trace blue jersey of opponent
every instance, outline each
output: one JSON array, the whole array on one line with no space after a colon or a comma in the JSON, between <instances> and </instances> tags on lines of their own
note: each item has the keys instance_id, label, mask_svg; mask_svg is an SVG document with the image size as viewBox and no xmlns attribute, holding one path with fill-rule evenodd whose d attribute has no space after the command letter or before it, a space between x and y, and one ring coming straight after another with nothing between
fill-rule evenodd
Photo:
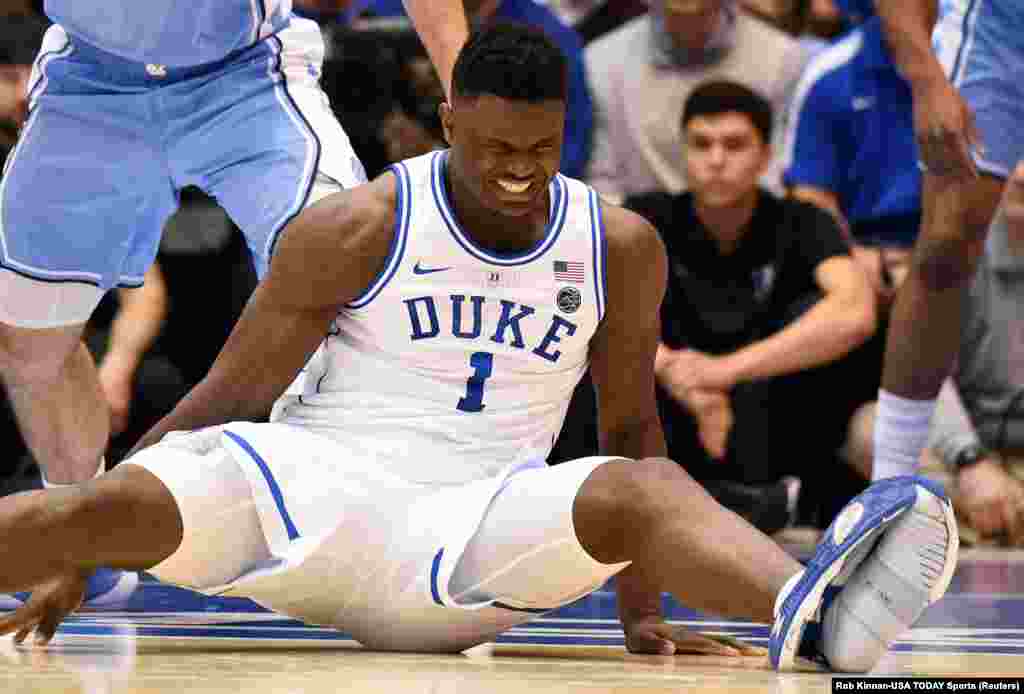
<instances>
[{"instance_id":1,"label":"blue jersey of opponent","mask_svg":"<svg viewBox=\"0 0 1024 694\"><path fill-rule=\"evenodd\" d=\"M44 7L49 18L64 28L71 37L84 41L106 52L134 61L171 66L189 66L213 62L281 30L288 24L292 0L45 0Z\"/></svg>"}]
</instances>

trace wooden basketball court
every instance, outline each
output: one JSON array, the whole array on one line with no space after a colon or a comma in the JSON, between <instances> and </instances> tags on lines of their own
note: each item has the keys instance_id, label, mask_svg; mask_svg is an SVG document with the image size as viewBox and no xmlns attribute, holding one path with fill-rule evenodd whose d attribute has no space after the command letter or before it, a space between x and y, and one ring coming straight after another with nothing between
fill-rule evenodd
<instances>
[{"instance_id":1,"label":"wooden basketball court","mask_svg":"<svg viewBox=\"0 0 1024 694\"><path fill-rule=\"evenodd\" d=\"M331 692L425 694L657 694L661 692L775 692L789 694L830 692L830 675L809 668L807 672L779 674L769 670L766 656L731 659L705 656L645 657L626 654L614 612L614 594L605 590L505 635L495 644L484 645L457 657L368 652L334 630L308 627L266 612L246 600L208 598L147 581L122 611L82 613L66 623L49 649L14 646L9 636L0 640L0 690L7 694L94 694L176 692L204 694L315 694ZM966 551L950 591L876 668L875 674L1021 676L1024 669L1024 552ZM768 626L710 619L672 603L669 617L694 629L736 637L758 645L766 645Z\"/></svg>"}]
</instances>

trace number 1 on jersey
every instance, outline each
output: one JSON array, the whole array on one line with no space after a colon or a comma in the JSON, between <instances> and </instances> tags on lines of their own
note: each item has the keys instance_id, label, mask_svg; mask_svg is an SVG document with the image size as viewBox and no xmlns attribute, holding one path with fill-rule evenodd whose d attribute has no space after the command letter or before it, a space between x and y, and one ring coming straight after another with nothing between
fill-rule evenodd
<instances>
[{"instance_id":1,"label":"number 1 on jersey","mask_svg":"<svg viewBox=\"0 0 1024 694\"><path fill-rule=\"evenodd\" d=\"M467 381L467 391L465 396L460 399L457 405L458 410L466 412L481 412L486 406L482 403L484 383L492 374L493 353L485 352L476 352L471 355L470 366L474 367L474 372Z\"/></svg>"}]
</instances>

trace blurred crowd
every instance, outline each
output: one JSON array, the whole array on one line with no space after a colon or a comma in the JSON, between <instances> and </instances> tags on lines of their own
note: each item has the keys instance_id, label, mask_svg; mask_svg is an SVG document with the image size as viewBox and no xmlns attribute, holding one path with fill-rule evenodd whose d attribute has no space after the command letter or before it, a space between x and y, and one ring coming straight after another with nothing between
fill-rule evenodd
<instances>
[{"instance_id":1,"label":"blurred crowd","mask_svg":"<svg viewBox=\"0 0 1024 694\"><path fill-rule=\"evenodd\" d=\"M911 92L892 60L869 0L463 0L472 23L510 19L542 28L569 59L570 79L562 173L587 181L607 199L636 211L658 228L670 256L670 273L656 370L660 410L671 454L720 501L770 534L795 526L821 528L871 477L871 430L889 309L908 264L921 219L921 181L913 132ZM91 322L90 333L115 431L107 461L115 465L135 440L206 373L256 283L244 241L225 212L199 191L185 191L180 210L167 225L157 263L140 289L120 290L108 296ZM981 512L988 494L1024 479L1024 355L1024 307L1015 278L1024 276L1024 170L1016 171L974 284L957 369L945 387L925 468L952 483L969 541L1024 545L1019 530ZM438 110L444 91L398 0L296 0L296 11L320 23L328 48L321 83L371 178L395 161L445 146ZM0 21L0 148L11 149L27 113L26 85L45 25L38 2L5 0ZM598 452L592 384L585 378L577 391L550 463ZM0 466L3 494L39 485L38 473L5 405L0 426L7 454Z\"/></svg>"}]
</instances>

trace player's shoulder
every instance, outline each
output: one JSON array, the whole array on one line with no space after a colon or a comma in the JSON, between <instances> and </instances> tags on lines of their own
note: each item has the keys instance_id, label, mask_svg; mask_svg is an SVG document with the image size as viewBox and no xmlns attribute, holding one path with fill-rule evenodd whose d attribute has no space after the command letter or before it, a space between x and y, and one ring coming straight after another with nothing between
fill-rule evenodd
<instances>
[{"instance_id":1,"label":"player's shoulder","mask_svg":"<svg viewBox=\"0 0 1024 694\"><path fill-rule=\"evenodd\" d=\"M665 254L664 246L660 236L654 226L642 215L603 199L599 199L608 259L609 264L624 264L649 267L653 263L660 263Z\"/></svg>"},{"instance_id":2,"label":"player's shoulder","mask_svg":"<svg viewBox=\"0 0 1024 694\"><path fill-rule=\"evenodd\" d=\"M329 196L325 198L309 209L322 223L314 225L320 236L313 241L329 246L340 244L348 251L367 245L378 245L393 234L397 195L394 175L383 174L376 179Z\"/></svg>"},{"instance_id":3,"label":"player's shoulder","mask_svg":"<svg viewBox=\"0 0 1024 694\"><path fill-rule=\"evenodd\" d=\"M395 185L391 176L383 176L372 181L327 196L308 207L285 229L275 251L271 269L292 274L307 275L311 268L319 268L326 272L331 268L344 267L351 268L353 274L359 275L358 266L378 267L388 253L394 233L395 203Z\"/></svg>"}]
</instances>

